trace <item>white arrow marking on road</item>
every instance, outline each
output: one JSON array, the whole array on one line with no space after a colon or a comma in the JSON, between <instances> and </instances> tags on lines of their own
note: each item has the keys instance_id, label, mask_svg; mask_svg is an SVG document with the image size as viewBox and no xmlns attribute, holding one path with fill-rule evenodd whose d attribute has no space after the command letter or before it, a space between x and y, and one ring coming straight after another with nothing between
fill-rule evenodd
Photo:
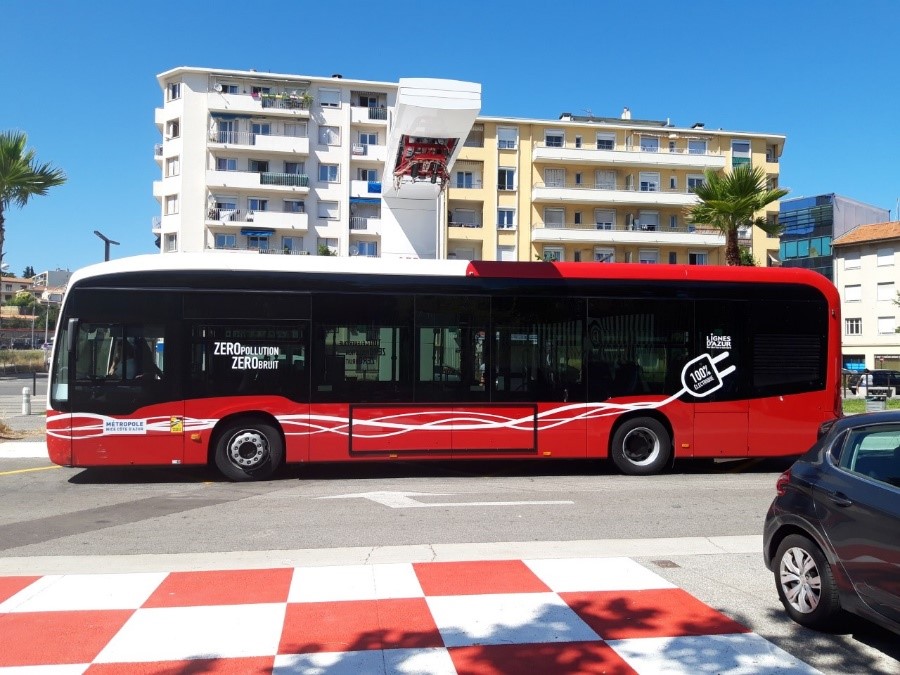
<instances>
[{"instance_id":1,"label":"white arrow marking on road","mask_svg":"<svg viewBox=\"0 0 900 675\"><path fill-rule=\"evenodd\" d=\"M572 505L574 501L523 501L481 502L458 502L424 503L411 498L415 496L448 496L456 493L435 493L372 491L374 492L359 493L321 497L316 499L351 499L356 498L369 500L391 508L418 508L462 506L506 506L529 505Z\"/></svg>"}]
</instances>

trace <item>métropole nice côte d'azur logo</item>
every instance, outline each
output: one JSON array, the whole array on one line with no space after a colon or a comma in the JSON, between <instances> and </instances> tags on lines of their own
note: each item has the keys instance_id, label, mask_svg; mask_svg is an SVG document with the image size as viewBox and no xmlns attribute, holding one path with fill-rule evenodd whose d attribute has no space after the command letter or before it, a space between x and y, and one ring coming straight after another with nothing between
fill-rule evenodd
<instances>
[{"instance_id":1,"label":"m\u00e9tropole nice c\u00f4te d'azur logo","mask_svg":"<svg viewBox=\"0 0 900 675\"><path fill-rule=\"evenodd\" d=\"M711 334L706 337L706 349L726 349L730 350L732 347L732 340L730 335L717 335Z\"/></svg>"}]
</instances>

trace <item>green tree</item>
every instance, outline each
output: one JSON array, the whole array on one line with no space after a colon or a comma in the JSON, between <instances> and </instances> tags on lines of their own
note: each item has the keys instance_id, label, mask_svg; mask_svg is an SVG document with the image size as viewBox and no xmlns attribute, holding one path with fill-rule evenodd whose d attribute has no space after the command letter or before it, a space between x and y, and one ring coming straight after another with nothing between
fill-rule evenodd
<instances>
[{"instance_id":1,"label":"green tree","mask_svg":"<svg viewBox=\"0 0 900 675\"><path fill-rule=\"evenodd\" d=\"M687 216L690 223L710 225L725 234L725 256L727 265L741 265L740 248L738 244L738 228L757 226L770 234L776 234L780 228L755 215L769 204L780 199L789 193L786 189L767 189L766 176L763 169L746 164L736 167L731 173L722 174L706 169L704 183L693 190L701 201L688 209Z\"/></svg>"},{"instance_id":2,"label":"green tree","mask_svg":"<svg viewBox=\"0 0 900 675\"><path fill-rule=\"evenodd\" d=\"M29 279L35 276L35 272L33 267L29 265L30 266L26 266L25 270L23 271L22 278Z\"/></svg>"},{"instance_id":3,"label":"green tree","mask_svg":"<svg viewBox=\"0 0 900 675\"><path fill-rule=\"evenodd\" d=\"M26 148L27 140L26 134L16 131L0 132L0 262L2 262L5 233L5 213L11 206L24 207L32 196L45 196L50 188L65 183L66 177L62 170L37 161L34 150Z\"/></svg>"}]
</instances>

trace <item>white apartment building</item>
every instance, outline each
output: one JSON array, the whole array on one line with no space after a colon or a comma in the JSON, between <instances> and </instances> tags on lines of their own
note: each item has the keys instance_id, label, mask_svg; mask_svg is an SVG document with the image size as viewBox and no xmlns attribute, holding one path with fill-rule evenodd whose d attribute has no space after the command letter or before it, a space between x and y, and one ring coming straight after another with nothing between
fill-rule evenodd
<instances>
[{"instance_id":1,"label":"white apartment building","mask_svg":"<svg viewBox=\"0 0 900 675\"><path fill-rule=\"evenodd\" d=\"M163 253L221 249L239 252L359 256L712 264L724 264L724 236L716 230L686 222L685 209L698 200L692 193L706 169L726 172L743 163L763 167L770 186L777 186L784 135L708 129L702 122L679 128L667 120L632 119L627 108L619 118L581 117L563 113L558 120L480 117L481 88L478 84L446 80L402 79L397 83L239 71L179 67L158 75L164 101L154 117L163 139L154 152L163 176L152 187L162 209L153 226ZM741 241L764 265L778 254L778 240L755 228L740 232ZM760 215L774 221L779 210L776 202ZM434 160L407 162L412 151Z\"/></svg>"},{"instance_id":2,"label":"white apartment building","mask_svg":"<svg viewBox=\"0 0 900 675\"><path fill-rule=\"evenodd\" d=\"M900 285L900 221L859 226L833 241L834 261L833 278L841 296L844 327L843 340L843 366L852 370L877 369L900 370L900 335L897 331L900 308L898 304Z\"/></svg>"}]
</instances>

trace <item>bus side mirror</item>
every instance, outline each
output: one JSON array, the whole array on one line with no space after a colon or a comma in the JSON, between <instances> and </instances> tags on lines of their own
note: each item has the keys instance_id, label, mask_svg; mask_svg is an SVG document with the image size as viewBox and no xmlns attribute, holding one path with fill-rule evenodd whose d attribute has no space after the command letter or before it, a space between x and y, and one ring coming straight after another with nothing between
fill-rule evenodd
<instances>
[{"instance_id":1,"label":"bus side mirror","mask_svg":"<svg viewBox=\"0 0 900 675\"><path fill-rule=\"evenodd\" d=\"M69 318L67 326L66 347L67 351L71 353L74 349L76 336L79 322L78 318Z\"/></svg>"}]
</instances>

